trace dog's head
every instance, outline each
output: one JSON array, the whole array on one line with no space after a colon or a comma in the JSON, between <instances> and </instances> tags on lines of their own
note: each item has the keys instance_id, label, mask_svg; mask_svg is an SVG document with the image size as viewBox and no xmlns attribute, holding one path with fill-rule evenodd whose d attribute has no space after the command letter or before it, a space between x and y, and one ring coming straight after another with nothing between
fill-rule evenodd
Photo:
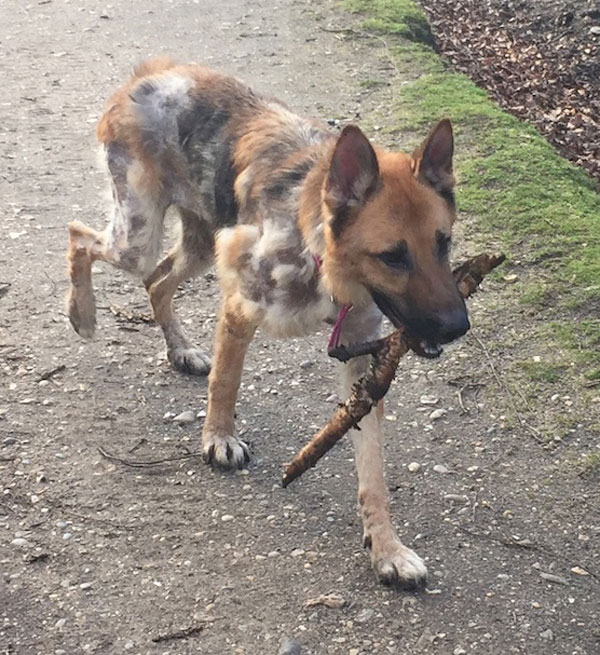
<instances>
[{"instance_id":1,"label":"dog's head","mask_svg":"<svg viewBox=\"0 0 600 655\"><path fill-rule=\"evenodd\" d=\"M442 120L433 129L420 147L411 155L375 150L359 128L349 125L343 130L334 148L323 189L323 201L327 218L325 232L327 274L335 296L342 302L359 302L369 295L395 326L405 326L410 334L420 345L419 355L437 357L441 351L440 344L447 343L464 334L470 328L465 304L454 281L449 262L452 225L456 217L453 193L454 179L452 170L453 136L450 120Z\"/></svg>"}]
</instances>

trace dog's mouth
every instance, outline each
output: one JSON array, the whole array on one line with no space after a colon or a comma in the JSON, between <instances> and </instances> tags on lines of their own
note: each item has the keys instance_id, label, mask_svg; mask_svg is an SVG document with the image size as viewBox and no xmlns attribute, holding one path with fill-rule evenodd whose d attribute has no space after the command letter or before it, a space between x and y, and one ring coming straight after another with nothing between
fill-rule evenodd
<instances>
[{"instance_id":1,"label":"dog's mouth","mask_svg":"<svg viewBox=\"0 0 600 655\"><path fill-rule=\"evenodd\" d=\"M406 328L408 336L410 348L419 356L429 359L434 359L439 357L443 352L442 346L438 343L417 334L416 331L411 330L410 322L405 319L397 306L393 303L389 297L375 290L371 290L371 295L378 308L387 316L396 328Z\"/></svg>"}]
</instances>

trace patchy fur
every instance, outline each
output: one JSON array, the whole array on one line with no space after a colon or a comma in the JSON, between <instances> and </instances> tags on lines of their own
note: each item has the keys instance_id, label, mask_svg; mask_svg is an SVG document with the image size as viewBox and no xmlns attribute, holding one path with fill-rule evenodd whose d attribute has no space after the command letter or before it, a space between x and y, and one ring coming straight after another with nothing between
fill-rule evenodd
<instances>
[{"instance_id":1,"label":"patchy fur","mask_svg":"<svg viewBox=\"0 0 600 655\"><path fill-rule=\"evenodd\" d=\"M451 276L447 253L454 216L452 163L453 143L451 124L443 119L413 155L375 149L357 126L348 126L338 135L314 121L299 116L277 100L258 95L242 82L197 65L181 66L166 57L142 63L130 78L110 99L97 128L103 160L109 176L112 197L109 224L101 233L78 222L70 223L68 260L71 283L67 306L72 325L82 337L92 337L95 326L95 306L91 275L92 262L102 260L142 278L167 344L168 358L178 370L199 375L210 372L208 410L202 436L206 460L224 467L241 467L249 460L249 447L235 436L234 409L246 350L258 326L275 336L298 336L319 329L324 321L332 323L342 306L353 305L342 327L342 339L351 343L377 338L383 311L396 325L403 324L422 341L424 355L433 356L442 344L461 335L469 328L465 308ZM382 581L414 588L424 583L426 570L421 558L402 544L391 524L383 472L379 410L362 420L360 432L353 432L365 539L376 574ZM171 301L179 284L210 266L215 258L223 297L212 366L209 356L191 344L174 312ZM159 263L165 211L173 205L182 219L179 240ZM345 390L366 370L364 357L343 368Z\"/></svg>"}]
</instances>

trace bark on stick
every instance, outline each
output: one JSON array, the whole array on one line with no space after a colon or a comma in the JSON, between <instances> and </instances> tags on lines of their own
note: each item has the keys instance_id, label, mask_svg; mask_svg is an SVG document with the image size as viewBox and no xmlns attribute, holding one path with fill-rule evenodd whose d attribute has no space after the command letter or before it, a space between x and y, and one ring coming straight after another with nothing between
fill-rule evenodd
<instances>
[{"instance_id":1,"label":"bark on stick","mask_svg":"<svg viewBox=\"0 0 600 655\"><path fill-rule=\"evenodd\" d=\"M395 375L400 359L412 346L412 341L403 328L398 328L386 337L376 341L335 349L328 354L343 361L366 354L371 354L373 359L369 373L359 380L353 387L351 395L337 410L332 418L297 454L292 462L286 466L282 481L283 487L287 486L315 464L327 452L352 428L356 427L359 423L386 394ZM484 276L504 261L505 255L494 255L482 254L468 260L453 270L453 274L460 292L466 298L473 294L477 289Z\"/></svg>"}]
</instances>

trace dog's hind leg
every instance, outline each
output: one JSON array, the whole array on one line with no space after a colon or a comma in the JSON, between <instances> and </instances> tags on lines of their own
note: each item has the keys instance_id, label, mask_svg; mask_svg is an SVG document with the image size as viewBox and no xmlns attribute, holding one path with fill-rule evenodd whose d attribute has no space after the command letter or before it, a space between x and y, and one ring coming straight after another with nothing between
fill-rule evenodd
<instances>
[{"instance_id":1,"label":"dog's hind leg","mask_svg":"<svg viewBox=\"0 0 600 655\"><path fill-rule=\"evenodd\" d=\"M144 281L153 309L156 322L161 326L166 340L168 359L176 369L189 374L198 375L206 375L210 370L211 363L208 355L192 345L173 310L172 300L177 288L183 281L198 275L212 263L213 258L214 238L208 225L195 213L183 208L179 208L181 220L181 234L177 244Z\"/></svg>"},{"instance_id":2,"label":"dog's hind leg","mask_svg":"<svg viewBox=\"0 0 600 655\"><path fill-rule=\"evenodd\" d=\"M98 260L107 262L142 279L155 267L160 251L165 211L170 201L158 183L152 186L152 180L140 162L131 157L125 148L117 144L111 144L104 150L111 178L113 203L109 223L104 231L99 232L78 221L69 223L69 246L67 257L71 285L67 298L67 311L74 329L85 338L92 338L96 321L95 303L91 277L93 262Z\"/></svg>"},{"instance_id":3,"label":"dog's hind leg","mask_svg":"<svg viewBox=\"0 0 600 655\"><path fill-rule=\"evenodd\" d=\"M363 543L370 553L372 566L379 580L383 583L409 589L418 589L425 585L427 570L421 558L411 549L403 545L391 522L387 489L384 477L383 438L380 422L383 404L362 419L359 430L352 430L350 434L354 445L359 486L358 493L359 509L363 523ZM343 343L359 343L376 339L379 335L381 313L373 306L372 310L354 310L344 320L342 337ZM367 370L369 357L360 357L342 365L342 379L346 395L350 394L352 386Z\"/></svg>"},{"instance_id":4,"label":"dog's hind leg","mask_svg":"<svg viewBox=\"0 0 600 655\"><path fill-rule=\"evenodd\" d=\"M67 257L71 286L67 298L67 310L70 321L77 333L88 339L93 336L96 323L96 312L95 301L91 278L92 263L97 259L101 259L106 251L106 245L104 235L90 228L79 221L74 221L69 224L69 248Z\"/></svg>"}]
</instances>

